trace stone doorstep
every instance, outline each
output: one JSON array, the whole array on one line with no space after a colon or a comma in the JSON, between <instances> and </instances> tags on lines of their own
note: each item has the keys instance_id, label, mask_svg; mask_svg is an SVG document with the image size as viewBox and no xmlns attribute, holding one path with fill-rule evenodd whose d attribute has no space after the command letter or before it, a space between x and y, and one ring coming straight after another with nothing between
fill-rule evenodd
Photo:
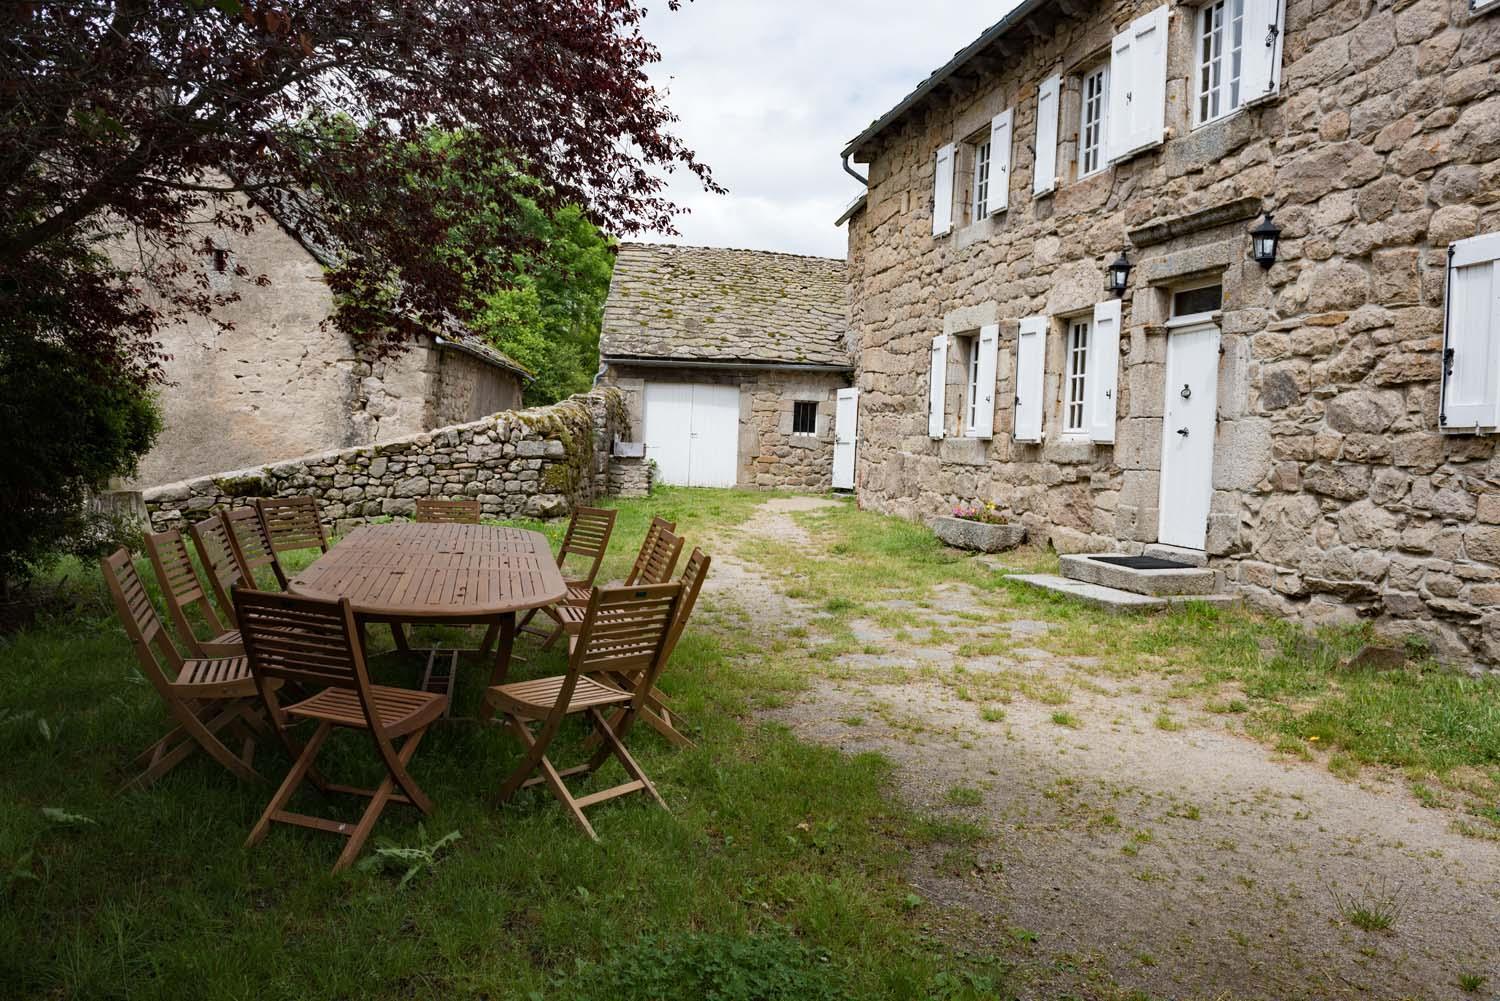
<instances>
[{"instance_id":1,"label":"stone doorstep","mask_svg":"<svg viewBox=\"0 0 1500 1001\"><path fill-rule=\"evenodd\" d=\"M1238 605L1241 601L1239 596L1226 594L1151 596L1143 595L1103 585L1086 582L1049 574L1013 575L1009 578L1039 589L1061 594L1116 614L1141 613L1185 605L1190 602L1201 602L1218 606Z\"/></svg>"},{"instance_id":2,"label":"stone doorstep","mask_svg":"<svg viewBox=\"0 0 1500 1001\"><path fill-rule=\"evenodd\" d=\"M1202 568L1142 570L1099 561L1095 556L1124 555L1106 554L1065 555L1060 557L1061 576L1082 582L1100 585L1151 597L1161 597L1214 594L1220 590L1217 570Z\"/></svg>"},{"instance_id":3,"label":"stone doorstep","mask_svg":"<svg viewBox=\"0 0 1500 1001\"><path fill-rule=\"evenodd\" d=\"M1144 546L1143 555L1172 560L1196 567L1206 567L1208 563L1207 554L1202 550L1195 550L1162 543L1151 543Z\"/></svg>"}]
</instances>

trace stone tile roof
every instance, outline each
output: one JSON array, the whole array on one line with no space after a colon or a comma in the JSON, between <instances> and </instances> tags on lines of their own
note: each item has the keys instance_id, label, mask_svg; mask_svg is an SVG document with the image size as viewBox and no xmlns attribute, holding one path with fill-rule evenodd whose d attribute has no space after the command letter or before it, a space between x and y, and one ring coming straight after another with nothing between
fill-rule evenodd
<instances>
[{"instance_id":1,"label":"stone tile roof","mask_svg":"<svg viewBox=\"0 0 1500 1001\"><path fill-rule=\"evenodd\" d=\"M628 243L620 245L604 313L600 349L603 359L631 358L817 365L847 367L852 365L845 337L847 328L845 263L841 260L760 251Z\"/></svg>"}]
</instances>

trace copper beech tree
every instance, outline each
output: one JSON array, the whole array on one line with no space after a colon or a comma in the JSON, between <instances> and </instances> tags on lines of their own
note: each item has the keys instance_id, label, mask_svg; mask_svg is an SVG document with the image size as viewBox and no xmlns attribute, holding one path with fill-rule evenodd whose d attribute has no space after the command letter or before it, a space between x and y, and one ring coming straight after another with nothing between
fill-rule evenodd
<instances>
[{"instance_id":1,"label":"copper beech tree","mask_svg":"<svg viewBox=\"0 0 1500 1001\"><path fill-rule=\"evenodd\" d=\"M443 253L450 230L471 209L510 197L492 182L495 162L511 163L543 210L573 203L609 232L670 231L675 208L664 196L664 175L680 168L718 191L707 168L669 131L675 120L644 73L659 54L642 33L644 10L637 0L135 0L59 2L8 0L0 6L0 311L5 336L47 341L85 364L148 383L162 374L154 333L189 312L207 315L221 299L203 277L200 222L242 233L264 221L243 195L255 189L270 197L313 196L319 203L312 236L340 246L343 263L328 276L342 303L334 321L353 335L394 345L466 300L473 258ZM519 226L486 234L520 249L529 231ZM463 137L437 147L411 138L436 132ZM131 254L104 256L99 249L122 235Z\"/></svg>"}]
</instances>

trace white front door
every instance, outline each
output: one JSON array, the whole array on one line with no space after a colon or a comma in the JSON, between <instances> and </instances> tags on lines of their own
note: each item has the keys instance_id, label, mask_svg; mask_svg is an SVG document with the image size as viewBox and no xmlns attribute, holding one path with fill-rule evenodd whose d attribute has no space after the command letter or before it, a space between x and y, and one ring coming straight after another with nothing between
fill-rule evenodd
<instances>
[{"instance_id":1,"label":"white front door","mask_svg":"<svg viewBox=\"0 0 1500 1001\"><path fill-rule=\"evenodd\" d=\"M853 489L855 484L855 463L857 436L858 402L859 392L856 388L837 390L835 438L832 477L833 489Z\"/></svg>"},{"instance_id":2,"label":"white front door","mask_svg":"<svg viewBox=\"0 0 1500 1001\"><path fill-rule=\"evenodd\" d=\"M1216 324L1211 322L1173 329L1168 333L1158 539L1163 543L1201 551L1205 546L1211 497L1216 419L1220 331Z\"/></svg>"},{"instance_id":3,"label":"white front door","mask_svg":"<svg viewBox=\"0 0 1500 1001\"><path fill-rule=\"evenodd\" d=\"M738 471L739 391L737 386L657 382L647 382L644 394L644 438L647 448L646 457L656 463L661 483L673 485L730 487L735 485Z\"/></svg>"}]
</instances>

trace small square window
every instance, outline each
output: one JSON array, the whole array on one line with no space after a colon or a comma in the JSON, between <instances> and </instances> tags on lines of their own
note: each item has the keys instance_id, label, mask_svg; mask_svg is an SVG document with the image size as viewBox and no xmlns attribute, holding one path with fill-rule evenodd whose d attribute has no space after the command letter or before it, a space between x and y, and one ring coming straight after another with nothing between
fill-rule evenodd
<instances>
[{"instance_id":1,"label":"small square window","mask_svg":"<svg viewBox=\"0 0 1500 1001\"><path fill-rule=\"evenodd\" d=\"M228 271L229 261L229 250L215 247L212 251L213 266L216 273L223 274Z\"/></svg>"},{"instance_id":2,"label":"small square window","mask_svg":"<svg viewBox=\"0 0 1500 1001\"><path fill-rule=\"evenodd\" d=\"M816 435L817 401L794 401L793 410L793 433L799 435Z\"/></svg>"}]
</instances>

